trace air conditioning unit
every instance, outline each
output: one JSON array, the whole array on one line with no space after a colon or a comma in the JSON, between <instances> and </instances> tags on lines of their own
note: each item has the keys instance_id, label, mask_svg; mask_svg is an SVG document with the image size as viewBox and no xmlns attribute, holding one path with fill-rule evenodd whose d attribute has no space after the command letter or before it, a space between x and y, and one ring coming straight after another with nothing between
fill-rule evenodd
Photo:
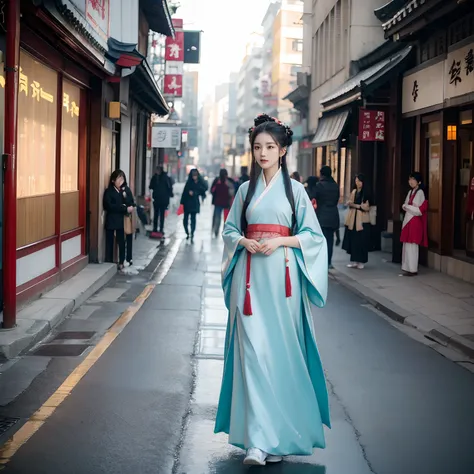
<instances>
[{"instance_id":1,"label":"air conditioning unit","mask_svg":"<svg viewBox=\"0 0 474 474\"><path fill-rule=\"evenodd\" d=\"M310 75L306 73L302 72L298 72L297 75L297 86L304 86L309 87L310 85Z\"/></svg>"}]
</instances>

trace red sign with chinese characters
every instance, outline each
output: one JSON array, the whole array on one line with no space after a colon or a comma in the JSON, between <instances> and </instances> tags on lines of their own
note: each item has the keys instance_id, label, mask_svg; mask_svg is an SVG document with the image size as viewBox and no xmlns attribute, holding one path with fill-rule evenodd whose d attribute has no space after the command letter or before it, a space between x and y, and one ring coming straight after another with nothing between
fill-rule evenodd
<instances>
[{"instance_id":1,"label":"red sign with chinese characters","mask_svg":"<svg viewBox=\"0 0 474 474\"><path fill-rule=\"evenodd\" d=\"M173 25L175 29L175 38L169 37L166 38L166 42L165 59L166 61L163 92L166 96L182 97L183 93L182 87L183 83L182 69L184 62L184 44L183 19L173 19Z\"/></svg>"},{"instance_id":2,"label":"red sign with chinese characters","mask_svg":"<svg viewBox=\"0 0 474 474\"><path fill-rule=\"evenodd\" d=\"M385 112L381 111L361 109L359 115L359 141L385 141Z\"/></svg>"},{"instance_id":3,"label":"red sign with chinese characters","mask_svg":"<svg viewBox=\"0 0 474 474\"><path fill-rule=\"evenodd\" d=\"M176 31L175 38L169 37L166 38L166 48L165 57L166 61L184 61L184 31Z\"/></svg>"},{"instance_id":4,"label":"red sign with chinese characters","mask_svg":"<svg viewBox=\"0 0 474 474\"><path fill-rule=\"evenodd\" d=\"M182 93L183 75L165 75L164 80L164 95L171 95L177 97L182 97Z\"/></svg>"}]
</instances>

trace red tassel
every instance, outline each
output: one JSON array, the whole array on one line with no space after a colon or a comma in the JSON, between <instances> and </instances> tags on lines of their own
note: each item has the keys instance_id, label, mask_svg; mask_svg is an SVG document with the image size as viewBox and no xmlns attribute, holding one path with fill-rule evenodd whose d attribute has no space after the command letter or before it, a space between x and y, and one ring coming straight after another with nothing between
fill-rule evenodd
<instances>
[{"instance_id":1,"label":"red tassel","mask_svg":"<svg viewBox=\"0 0 474 474\"><path fill-rule=\"evenodd\" d=\"M251 259L251 253L247 251L246 279L246 291L244 303L244 315L249 316L253 315L252 314L251 300L250 291L250 281Z\"/></svg>"},{"instance_id":2,"label":"red tassel","mask_svg":"<svg viewBox=\"0 0 474 474\"><path fill-rule=\"evenodd\" d=\"M286 292L286 296L287 298L292 296L292 289L290 275L289 267L287 264L286 269L286 278L285 282Z\"/></svg>"},{"instance_id":3,"label":"red tassel","mask_svg":"<svg viewBox=\"0 0 474 474\"><path fill-rule=\"evenodd\" d=\"M247 288L244 302L244 315L249 316L253 315L252 314L252 310L251 303L250 291L249 288Z\"/></svg>"}]
</instances>

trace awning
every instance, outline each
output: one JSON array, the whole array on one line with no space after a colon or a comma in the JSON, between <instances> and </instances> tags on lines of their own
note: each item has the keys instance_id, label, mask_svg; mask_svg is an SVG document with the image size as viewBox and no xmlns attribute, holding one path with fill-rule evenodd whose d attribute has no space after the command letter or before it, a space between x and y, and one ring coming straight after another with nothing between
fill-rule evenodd
<instances>
[{"instance_id":1,"label":"awning","mask_svg":"<svg viewBox=\"0 0 474 474\"><path fill-rule=\"evenodd\" d=\"M173 25L167 2L166 0L140 0L140 7L145 15L151 30L166 36L174 36L175 31Z\"/></svg>"},{"instance_id":2,"label":"awning","mask_svg":"<svg viewBox=\"0 0 474 474\"><path fill-rule=\"evenodd\" d=\"M135 72L130 77L130 91L135 101L139 103L142 107L150 113L155 113L161 116L166 116L169 112L169 107L153 75L153 73L146 59L138 65Z\"/></svg>"},{"instance_id":3,"label":"awning","mask_svg":"<svg viewBox=\"0 0 474 474\"><path fill-rule=\"evenodd\" d=\"M124 43L117 40L109 36L108 41L108 50L106 54L106 57L118 66L125 68L131 68L140 64L145 58L136 48L137 44L128 43Z\"/></svg>"},{"instance_id":4,"label":"awning","mask_svg":"<svg viewBox=\"0 0 474 474\"><path fill-rule=\"evenodd\" d=\"M313 146L319 147L320 146L324 146L333 143L339 139L349 116L349 110L346 110L326 117L322 117L319 121L318 127L314 138L312 142Z\"/></svg>"},{"instance_id":5,"label":"awning","mask_svg":"<svg viewBox=\"0 0 474 474\"><path fill-rule=\"evenodd\" d=\"M403 65L412 50L412 46L408 46L400 51L366 69L362 70L320 101L323 107L323 111L329 111L343 106L360 99L367 94L389 80L389 78L397 73L396 68Z\"/></svg>"}]
</instances>

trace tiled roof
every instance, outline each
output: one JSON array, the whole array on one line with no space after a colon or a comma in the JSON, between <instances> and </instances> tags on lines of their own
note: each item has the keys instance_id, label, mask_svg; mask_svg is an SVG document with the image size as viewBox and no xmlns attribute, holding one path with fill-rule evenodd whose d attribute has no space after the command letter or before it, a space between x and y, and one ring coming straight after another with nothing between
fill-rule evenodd
<instances>
[{"instance_id":1,"label":"tiled roof","mask_svg":"<svg viewBox=\"0 0 474 474\"><path fill-rule=\"evenodd\" d=\"M407 2L405 6L399 10L396 14L382 25L382 26L385 31L391 28L403 20L408 16L415 10L421 6L426 3L427 0L412 0Z\"/></svg>"}]
</instances>

